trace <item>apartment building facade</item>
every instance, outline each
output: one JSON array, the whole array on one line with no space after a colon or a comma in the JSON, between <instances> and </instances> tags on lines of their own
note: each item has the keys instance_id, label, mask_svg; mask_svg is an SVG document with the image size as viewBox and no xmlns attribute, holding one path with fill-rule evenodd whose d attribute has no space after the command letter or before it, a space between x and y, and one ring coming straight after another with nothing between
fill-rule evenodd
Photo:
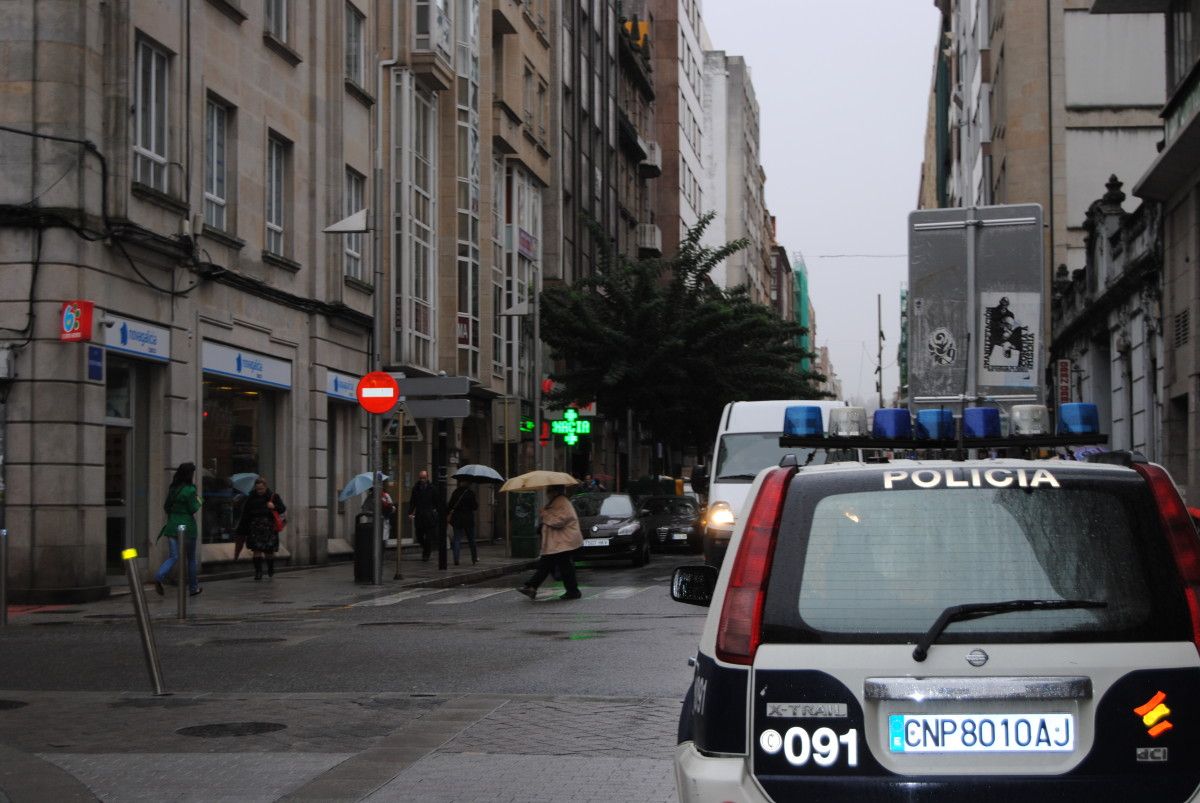
<instances>
[{"instance_id":1,"label":"apartment building facade","mask_svg":"<svg viewBox=\"0 0 1200 803\"><path fill-rule=\"evenodd\" d=\"M84 600L104 596L123 571L121 550L133 548L154 563L163 556L161 503L174 467L192 461L204 504L198 516L204 563L232 559L235 483L240 475L264 474L290 507L281 554L297 564L322 562L331 539L349 531L352 513L336 502L336 487L362 468L365 443L353 385L368 365L373 285L369 247L362 234L325 236L321 229L364 205L371 195L373 82L368 55L379 30L370 3L350 0L299 9L287 0L87 3L54 8L30 0L8 4L3 35L10 52L24 55L4 62L0 78L6 93L0 137L0 243L10 264L0 275L0 346L8 355L3 391L3 516L10 535L10 593L20 601Z\"/></svg>"},{"instance_id":2,"label":"apartment building facade","mask_svg":"<svg viewBox=\"0 0 1200 803\"><path fill-rule=\"evenodd\" d=\"M1152 247L1161 262L1161 306L1148 310L1145 332L1151 337L1161 336L1161 359L1156 390L1161 404L1162 460L1192 505L1200 498L1200 426L1196 425L1200 399L1196 378L1200 371L1200 359L1191 325L1197 315L1196 260L1200 245L1198 219L1200 200L1200 118L1196 101L1200 91L1200 5L1192 0L1093 0L1091 12L1118 25L1123 20L1140 20L1147 12L1162 28L1154 53L1165 58L1165 98L1159 113L1162 122L1159 147L1150 153L1152 160L1141 174L1130 174L1134 195L1146 205L1157 205L1162 234Z\"/></svg>"},{"instance_id":3,"label":"apartment building facade","mask_svg":"<svg viewBox=\"0 0 1200 803\"><path fill-rule=\"evenodd\" d=\"M1102 277L1094 253L1095 227L1091 207L1112 177L1124 182L1142 174L1152 161L1161 130L1158 112L1163 100L1162 18L1146 12L1116 16L1091 13L1087 0L1054 0L1042 5L1009 0L935 0L943 15L932 84L925 162L919 194L921 205L968 206L1033 202L1042 205L1045 226L1043 278L1045 365L1060 368L1048 358L1065 359L1081 387L1108 389L1098 401L1108 416L1122 425L1140 412L1121 405L1144 398L1140 392L1131 396L1120 355L1127 351L1126 340L1102 313L1093 318L1099 328L1084 337L1054 329L1067 319L1051 319L1055 289L1075 275L1086 275L1090 297L1097 299L1121 271L1118 267ZM1058 382L1047 373L1043 380L1048 403ZM1141 384L1158 380L1136 373ZM1136 213L1137 200L1128 201L1129 212ZM1136 437L1142 443L1154 440L1143 433Z\"/></svg>"},{"instance_id":4,"label":"apartment building facade","mask_svg":"<svg viewBox=\"0 0 1200 803\"><path fill-rule=\"evenodd\" d=\"M662 156L662 174L655 189L655 206L665 254L674 254L687 227L693 226L704 212L713 208L715 200L704 197L702 139L704 135L702 106L704 49L701 0L650 0L650 10L653 16L652 36L654 41L653 68L657 99L655 129Z\"/></svg>"},{"instance_id":5,"label":"apartment building facade","mask_svg":"<svg viewBox=\"0 0 1200 803\"><path fill-rule=\"evenodd\" d=\"M745 238L748 246L734 254L712 273L716 285L726 288L745 286L754 302L770 306L774 295L771 279L770 248L772 237L765 201L765 173L760 163L760 113L749 70L744 58L714 50L703 53L703 156L702 193L716 215L705 233L704 243L714 246Z\"/></svg>"}]
</instances>

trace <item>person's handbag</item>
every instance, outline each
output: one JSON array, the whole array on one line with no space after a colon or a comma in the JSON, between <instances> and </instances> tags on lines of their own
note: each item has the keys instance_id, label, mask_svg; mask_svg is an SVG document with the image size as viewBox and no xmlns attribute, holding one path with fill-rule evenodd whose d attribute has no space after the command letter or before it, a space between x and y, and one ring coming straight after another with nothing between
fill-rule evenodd
<instances>
[{"instance_id":1,"label":"person's handbag","mask_svg":"<svg viewBox=\"0 0 1200 803\"><path fill-rule=\"evenodd\" d=\"M277 510L270 510L272 517L272 528L273 532L278 533L282 531L286 525L286 521L283 516L281 516Z\"/></svg>"}]
</instances>

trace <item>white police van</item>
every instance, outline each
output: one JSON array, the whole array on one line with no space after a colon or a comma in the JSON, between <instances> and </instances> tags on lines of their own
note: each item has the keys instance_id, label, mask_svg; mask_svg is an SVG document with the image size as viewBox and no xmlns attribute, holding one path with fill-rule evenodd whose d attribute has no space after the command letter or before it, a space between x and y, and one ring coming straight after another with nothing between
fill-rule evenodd
<instances>
[{"instance_id":1,"label":"white police van","mask_svg":"<svg viewBox=\"0 0 1200 803\"><path fill-rule=\"evenodd\" d=\"M745 517L737 523L723 567L683 566L672 578L673 598L710 607L683 710L675 762L680 801L1041 801L1177 801L1197 799L1200 786L1200 538L1169 475L1129 452L1105 454L1088 461L1005 458L925 459L931 447L1082 444L1102 438L1081 429L1057 435L1000 438L995 430L920 444L904 432L874 443L917 452L923 459L799 466L793 457L760 473L750 488ZM808 445L820 439L812 429L783 437L785 445Z\"/></svg>"},{"instance_id":2,"label":"white police van","mask_svg":"<svg viewBox=\"0 0 1200 803\"><path fill-rule=\"evenodd\" d=\"M846 407L846 402L825 400L805 402L793 400L737 401L727 404L723 410L713 448L711 468L707 477L707 506L703 529L703 550L706 562L715 566L720 566L752 482L762 469L777 464L784 454L798 452L795 448L785 449L780 446L781 424L788 408L802 405L822 411L824 429L829 410ZM802 462L824 463L826 458L826 450L803 449L798 456Z\"/></svg>"}]
</instances>

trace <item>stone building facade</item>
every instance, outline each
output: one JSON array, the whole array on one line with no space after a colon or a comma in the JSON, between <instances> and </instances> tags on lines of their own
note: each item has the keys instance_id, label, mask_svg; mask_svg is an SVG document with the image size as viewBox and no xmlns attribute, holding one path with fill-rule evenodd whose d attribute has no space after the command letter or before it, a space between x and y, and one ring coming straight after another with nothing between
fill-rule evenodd
<instances>
[{"instance_id":1,"label":"stone building facade","mask_svg":"<svg viewBox=\"0 0 1200 803\"><path fill-rule=\"evenodd\" d=\"M37 601L100 598L122 571L121 550L134 547L154 564L163 554L161 504L173 468L194 461L204 505L200 514L203 562L231 560L237 475L265 474L290 508L281 553L300 564L325 561L330 539L348 531L351 513L337 504L335 487L363 465L362 419L354 403L354 383L368 365L372 279L363 235L329 236L320 231L371 197L372 76L365 68L377 29L370 4L359 0L304 6L284 1L50 3L21 0L5 6L3 84L0 186L0 346L7 356L3 392L3 517L10 534L10 589L15 599Z\"/></svg>"}]
</instances>

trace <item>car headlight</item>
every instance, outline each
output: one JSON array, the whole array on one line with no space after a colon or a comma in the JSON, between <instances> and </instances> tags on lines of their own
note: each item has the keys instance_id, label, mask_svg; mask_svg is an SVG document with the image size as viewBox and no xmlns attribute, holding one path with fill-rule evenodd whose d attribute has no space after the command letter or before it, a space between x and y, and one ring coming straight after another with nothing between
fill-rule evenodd
<instances>
[{"instance_id":1,"label":"car headlight","mask_svg":"<svg viewBox=\"0 0 1200 803\"><path fill-rule=\"evenodd\" d=\"M617 531L617 536L630 536L637 532L640 528L640 524L636 522L632 522L619 528Z\"/></svg>"},{"instance_id":2,"label":"car headlight","mask_svg":"<svg viewBox=\"0 0 1200 803\"><path fill-rule=\"evenodd\" d=\"M732 529L735 523L736 517L729 504L722 501L719 501L712 504L709 508L707 518L708 525L721 529Z\"/></svg>"}]
</instances>

